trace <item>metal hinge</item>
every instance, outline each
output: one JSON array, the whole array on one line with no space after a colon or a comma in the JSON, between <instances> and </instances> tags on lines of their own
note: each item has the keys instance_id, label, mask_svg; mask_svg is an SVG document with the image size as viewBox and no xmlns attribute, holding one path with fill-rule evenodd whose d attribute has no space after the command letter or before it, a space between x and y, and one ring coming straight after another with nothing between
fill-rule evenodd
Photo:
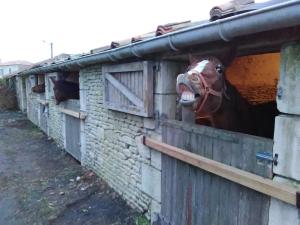
<instances>
[{"instance_id":1,"label":"metal hinge","mask_svg":"<svg viewBox=\"0 0 300 225\"><path fill-rule=\"evenodd\" d=\"M159 67L161 67L159 62L158 62L154 64L154 70L155 72L159 72L161 68Z\"/></svg>"},{"instance_id":2,"label":"metal hinge","mask_svg":"<svg viewBox=\"0 0 300 225\"><path fill-rule=\"evenodd\" d=\"M275 167L276 165L277 167L278 161L278 154L276 153L273 158L273 154L269 152L257 152L256 155L256 159L259 161L267 161L269 163L273 163Z\"/></svg>"}]
</instances>

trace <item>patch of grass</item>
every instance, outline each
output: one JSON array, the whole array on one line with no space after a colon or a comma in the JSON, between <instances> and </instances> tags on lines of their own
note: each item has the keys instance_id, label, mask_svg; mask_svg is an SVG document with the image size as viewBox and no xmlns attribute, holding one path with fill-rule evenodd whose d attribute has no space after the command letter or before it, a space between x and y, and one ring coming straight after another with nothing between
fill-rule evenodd
<instances>
[{"instance_id":1,"label":"patch of grass","mask_svg":"<svg viewBox=\"0 0 300 225\"><path fill-rule=\"evenodd\" d=\"M150 225L150 223L148 219L144 216L138 216L135 221L135 224L138 225Z\"/></svg>"}]
</instances>

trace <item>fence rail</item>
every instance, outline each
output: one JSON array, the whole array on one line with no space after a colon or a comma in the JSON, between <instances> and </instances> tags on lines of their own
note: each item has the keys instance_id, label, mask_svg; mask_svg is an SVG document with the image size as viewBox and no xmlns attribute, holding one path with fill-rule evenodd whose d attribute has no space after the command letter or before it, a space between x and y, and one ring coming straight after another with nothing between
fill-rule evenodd
<instances>
[{"instance_id":1,"label":"fence rail","mask_svg":"<svg viewBox=\"0 0 300 225\"><path fill-rule=\"evenodd\" d=\"M144 136L143 141L145 145L158 151L171 157L179 160L184 162L188 164L209 172L221 177L249 188L264 194L278 199L287 203L291 204L300 208L299 200L300 194L298 189L267 179L262 177L222 163L198 155L170 145L161 142Z\"/></svg>"}]
</instances>

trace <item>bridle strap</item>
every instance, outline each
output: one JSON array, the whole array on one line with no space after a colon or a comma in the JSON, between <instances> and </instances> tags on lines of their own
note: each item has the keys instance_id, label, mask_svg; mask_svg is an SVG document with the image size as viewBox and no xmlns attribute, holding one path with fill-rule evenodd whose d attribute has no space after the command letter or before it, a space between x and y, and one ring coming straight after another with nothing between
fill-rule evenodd
<instances>
[{"instance_id":1,"label":"bridle strap","mask_svg":"<svg viewBox=\"0 0 300 225\"><path fill-rule=\"evenodd\" d=\"M209 94L213 95L220 98L220 102L216 108L211 112L214 113L220 108L222 101L223 95L223 91L221 91L219 92L214 90L210 87L208 85L205 79L202 74L197 71L195 71L200 79L201 82L204 88L204 98L201 103L197 110L195 112L199 114L205 105L207 101Z\"/></svg>"}]
</instances>

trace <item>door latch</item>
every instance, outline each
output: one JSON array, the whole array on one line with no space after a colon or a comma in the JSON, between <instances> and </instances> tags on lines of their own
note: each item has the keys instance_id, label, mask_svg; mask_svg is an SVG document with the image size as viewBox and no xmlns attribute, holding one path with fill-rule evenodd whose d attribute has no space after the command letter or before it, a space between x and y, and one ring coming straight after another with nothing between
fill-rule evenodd
<instances>
[{"instance_id":1,"label":"door latch","mask_svg":"<svg viewBox=\"0 0 300 225\"><path fill-rule=\"evenodd\" d=\"M278 165L278 155L276 152L273 158L273 154L269 152L257 152L256 155L256 159L259 161L267 161L269 163L273 163L275 167L276 166Z\"/></svg>"}]
</instances>

